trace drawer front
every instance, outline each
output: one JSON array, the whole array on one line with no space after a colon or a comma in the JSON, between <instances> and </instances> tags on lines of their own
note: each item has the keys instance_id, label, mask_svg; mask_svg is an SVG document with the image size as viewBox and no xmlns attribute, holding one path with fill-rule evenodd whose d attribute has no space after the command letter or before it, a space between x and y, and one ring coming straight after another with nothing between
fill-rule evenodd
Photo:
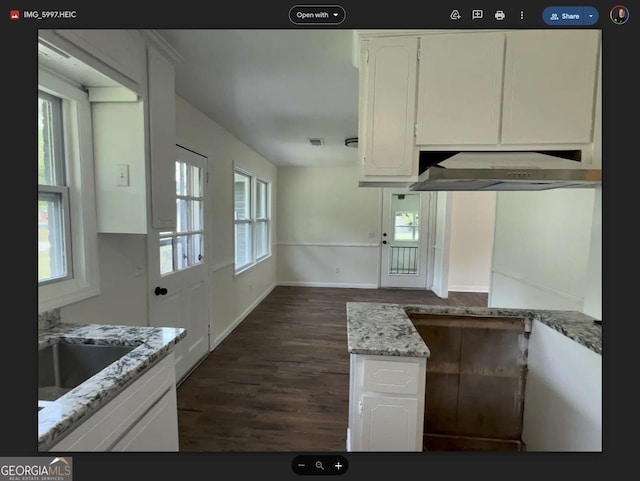
<instances>
[{"instance_id":1,"label":"drawer front","mask_svg":"<svg viewBox=\"0 0 640 481\"><path fill-rule=\"evenodd\" d=\"M387 393L406 394L418 394L421 380L421 362L391 361L372 359L364 359L362 370L362 386L364 391Z\"/></svg>"}]
</instances>

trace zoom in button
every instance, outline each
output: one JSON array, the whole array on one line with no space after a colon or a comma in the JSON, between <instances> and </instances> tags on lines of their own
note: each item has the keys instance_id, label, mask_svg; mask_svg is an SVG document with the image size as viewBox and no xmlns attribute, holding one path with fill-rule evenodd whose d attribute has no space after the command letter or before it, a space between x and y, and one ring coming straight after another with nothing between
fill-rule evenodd
<instances>
[{"instance_id":1,"label":"zoom in button","mask_svg":"<svg viewBox=\"0 0 640 481\"><path fill-rule=\"evenodd\" d=\"M340 5L294 5L289 12L289 18L292 23L299 25L336 25L341 23L345 20L346 14L345 10Z\"/></svg>"}]
</instances>

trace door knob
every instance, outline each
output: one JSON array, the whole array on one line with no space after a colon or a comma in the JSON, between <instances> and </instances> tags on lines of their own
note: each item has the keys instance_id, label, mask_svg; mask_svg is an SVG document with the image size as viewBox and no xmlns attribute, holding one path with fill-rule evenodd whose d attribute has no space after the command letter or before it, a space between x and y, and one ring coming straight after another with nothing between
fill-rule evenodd
<instances>
[{"instance_id":1,"label":"door knob","mask_svg":"<svg viewBox=\"0 0 640 481\"><path fill-rule=\"evenodd\" d=\"M384 240L383 239L382 244L387 244L387 242L388 241Z\"/></svg>"},{"instance_id":2,"label":"door knob","mask_svg":"<svg viewBox=\"0 0 640 481\"><path fill-rule=\"evenodd\" d=\"M158 295L163 295L167 294L168 291L167 288L162 288L158 286L159 287L156 287L154 291L155 295L160 296Z\"/></svg>"}]
</instances>

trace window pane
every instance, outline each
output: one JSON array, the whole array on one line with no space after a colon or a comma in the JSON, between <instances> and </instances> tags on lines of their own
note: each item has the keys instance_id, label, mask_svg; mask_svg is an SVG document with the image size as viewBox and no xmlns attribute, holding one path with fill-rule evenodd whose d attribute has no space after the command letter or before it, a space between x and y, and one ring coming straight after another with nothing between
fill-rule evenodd
<instances>
[{"instance_id":1,"label":"window pane","mask_svg":"<svg viewBox=\"0 0 640 481\"><path fill-rule=\"evenodd\" d=\"M190 172L190 192L187 193L193 197L202 197L202 189L203 182L202 175L202 169L196 166L189 166Z\"/></svg>"},{"instance_id":2,"label":"window pane","mask_svg":"<svg viewBox=\"0 0 640 481\"><path fill-rule=\"evenodd\" d=\"M246 175L237 172L235 173L234 188L234 196L235 218L237 220L245 220L250 218L250 177Z\"/></svg>"},{"instance_id":3,"label":"window pane","mask_svg":"<svg viewBox=\"0 0 640 481\"><path fill-rule=\"evenodd\" d=\"M202 219L202 201L194 200L189 202L190 214L190 231L194 231L203 230Z\"/></svg>"},{"instance_id":4,"label":"window pane","mask_svg":"<svg viewBox=\"0 0 640 481\"><path fill-rule=\"evenodd\" d=\"M268 222L262 221L264 222L257 222L256 227L257 259L268 255L269 251L269 226Z\"/></svg>"},{"instance_id":5,"label":"window pane","mask_svg":"<svg viewBox=\"0 0 640 481\"><path fill-rule=\"evenodd\" d=\"M395 212L394 233L393 241L414 241L418 240L419 226L419 215L414 212Z\"/></svg>"},{"instance_id":6,"label":"window pane","mask_svg":"<svg viewBox=\"0 0 640 481\"><path fill-rule=\"evenodd\" d=\"M63 209L62 194L56 193L44 193L40 192L38 195L38 281L43 281L53 279L67 277L65 232L63 218Z\"/></svg>"},{"instance_id":7,"label":"window pane","mask_svg":"<svg viewBox=\"0 0 640 481\"><path fill-rule=\"evenodd\" d=\"M171 272L174 270L173 261L173 249L172 238L160 238L160 271L161 275L163 275Z\"/></svg>"},{"instance_id":8,"label":"window pane","mask_svg":"<svg viewBox=\"0 0 640 481\"><path fill-rule=\"evenodd\" d=\"M251 224L248 223L235 224L236 251L235 252L235 268L238 269L251 263L252 259Z\"/></svg>"},{"instance_id":9,"label":"window pane","mask_svg":"<svg viewBox=\"0 0 640 481\"><path fill-rule=\"evenodd\" d=\"M61 100L51 95L40 92L38 102L38 184L47 185L64 185L62 165L62 133ZM60 161L60 166L55 163Z\"/></svg>"},{"instance_id":10,"label":"window pane","mask_svg":"<svg viewBox=\"0 0 640 481\"><path fill-rule=\"evenodd\" d=\"M191 260L191 264L197 264L203 262L203 255L204 257L203 248L203 236L200 234L195 234L191 236L192 247L192 251L191 251L193 255Z\"/></svg>"},{"instance_id":11,"label":"window pane","mask_svg":"<svg viewBox=\"0 0 640 481\"><path fill-rule=\"evenodd\" d=\"M188 231L188 217L187 215L188 201L181 199L177 199L177 232L184 232Z\"/></svg>"},{"instance_id":12,"label":"window pane","mask_svg":"<svg viewBox=\"0 0 640 481\"><path fill-rule=\"evenodd\" d=\"M176 162L176 195L187 195L187 164L183 162Z\"/></svg>"},{"instance_id":13,"label":"window pane","mask_svg":"<svg viewBox=\"0 0 640 481\"><path fill-rule=\"evenodd\" d=\"M267 183L260 181L256 181L256 219L267 219Z\"/></svg>"},{"instance_id":14,"label":"window pane","mask_svg":"<svg viewBox=\"0 0 640 481\"><path fill-rule=\"evenodd\" d=\"M178 236L176 239L176 246L177 254L176 259L177 265L177 269L182 269L189 266L189 262L188 253L189 252L188 245L188 236Z\"/></svg>"}]
</instances>

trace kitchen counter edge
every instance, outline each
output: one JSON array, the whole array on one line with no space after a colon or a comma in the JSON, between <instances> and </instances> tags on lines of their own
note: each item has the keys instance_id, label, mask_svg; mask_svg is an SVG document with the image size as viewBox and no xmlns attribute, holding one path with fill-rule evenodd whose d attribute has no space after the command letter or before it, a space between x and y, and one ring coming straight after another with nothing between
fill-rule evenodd
<instances>
[{"instance_id":1,"label":"kitchen counter edge","mask_svg":"<svg viewBox=\"0 0 640 481\"><path fill-rule=\"evenodd\" d=\"M38 350L61 341L67 343L136 346L133 350L77 387L51 402L38 412L38 451L46 451L118 394L174 349L175 344L186 336L186 330L181 328L110 325L98 324L76 324L61 323L38 330Z\"/></svg>"},{"instance_id":2,"label":"kitchen counter edge","mask_svg":"<svg viewBox=\"0 0 640 481\"><path fill-rule=\"evenodd\" d=\"M347 302L347 321L348 349L351 354L361 354L416 357L430 357L429 349L420 336L409 318L408 313L489 317L520 317L531 323L538 321L548 326L597 354L602 354L602 327L594 323L594 318L578 311L469 307L418 305L409 305L363 302Z\"/></svg>"}]
</instances>

